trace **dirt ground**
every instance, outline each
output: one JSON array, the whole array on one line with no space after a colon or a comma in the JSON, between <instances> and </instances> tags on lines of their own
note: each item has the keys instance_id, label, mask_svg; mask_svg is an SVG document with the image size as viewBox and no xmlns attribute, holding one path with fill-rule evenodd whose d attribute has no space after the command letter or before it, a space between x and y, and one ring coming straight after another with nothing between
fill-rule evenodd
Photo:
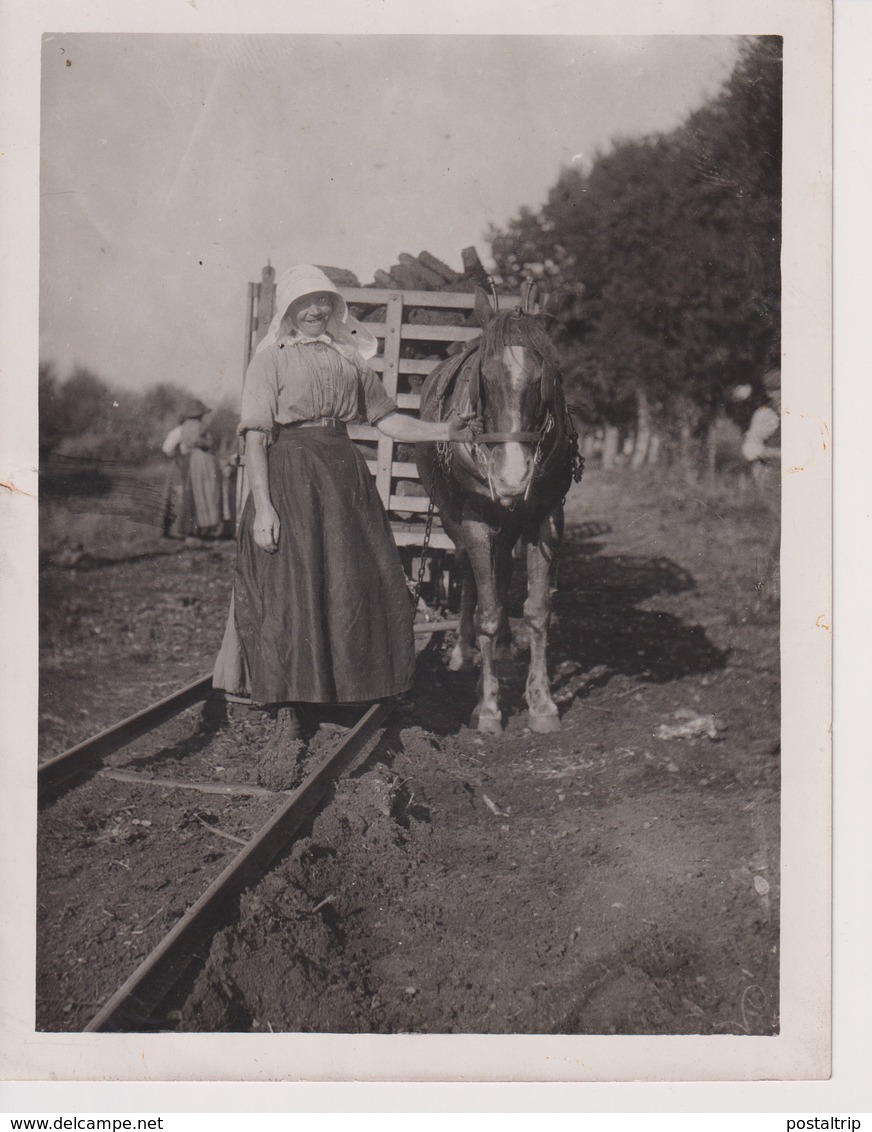
<instances>
[{"instance_id":1,"label":"dirt ground","mask_svg":"<svg viewBox=\"0 0 872 1132\"><path fill-rule=\"evenodd\" d=\"M778 1030L779 674L777 576L771 576L774 519L764 500L731 482L714 489L618 473L590 473L570 497L549 660L564 725L558 734L534 735L526 728L522 702L524 655L504 666L506 732L495 738L468 730L476 677L448 672L438 652L428 657L413 694L398 706L378 744L347 777L283 859L242 900L156 1020L159 1027L184 1031L705 1034L771 1034ZM110 760L114 769L253 790L221 796L97 777L44 810L40 822L38 1026L77 1031L279 803L288 783L259 753L272 724L259 714L236 708L228 720L192 709ZM233 544L184 549L139 535L118 549L46 550L42 575L41 754L51 755L207 671L224 629ZM311 741L313 761L334 742L339 731L328 718ZM513 626L523 647L519 585Z\"/></svg>"}]
</instances>

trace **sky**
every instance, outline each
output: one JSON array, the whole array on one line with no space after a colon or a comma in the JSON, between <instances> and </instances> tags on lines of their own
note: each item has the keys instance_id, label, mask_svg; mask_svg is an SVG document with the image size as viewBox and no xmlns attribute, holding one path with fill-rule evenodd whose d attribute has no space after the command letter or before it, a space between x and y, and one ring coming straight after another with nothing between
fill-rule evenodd
<instances>
[{"instance_id":1,"label":"sky","mask_svg":"<svg viewBox=\"0 0 872 1132\"><path fill-rule=\"evenodd\" d=\"M589 162L615 140L670 130L720 88L736 60L737 39L725 36L578 37L556 36L84 34L45 36L42 63L41 160L40 357L65 378L76 364L88 367L115 389L138 392L162 380L178 384L213 405L238 399L242 378L246 289L269 259L279 272L297 262L313 262L351 269L366 284L404 253L430 252L459 270L461 248L473 245L488 264L487 229L504 225L524 207L539 208L564 165Z\"/></svg>"}]
</instances>

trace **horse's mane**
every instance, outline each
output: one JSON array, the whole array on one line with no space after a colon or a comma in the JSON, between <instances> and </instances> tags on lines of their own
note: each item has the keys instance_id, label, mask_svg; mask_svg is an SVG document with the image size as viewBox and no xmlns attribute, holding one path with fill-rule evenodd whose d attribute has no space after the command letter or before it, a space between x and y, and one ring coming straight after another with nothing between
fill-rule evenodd
<instances>
[{"instance_id":1,"label":"horse's mane","mask_svg":"<svg viewBox=\"0 0 872 1132\"><path fill-rule=\"evenodd\" d=\"M534 317L514 310L506 310L495 313L484 329L482 343L485 353L501 353L506 346L521 346L529 349L539 356L543 362L557 373L559 372L559 360L553 343Z\"/></svg>"}]
</instances>

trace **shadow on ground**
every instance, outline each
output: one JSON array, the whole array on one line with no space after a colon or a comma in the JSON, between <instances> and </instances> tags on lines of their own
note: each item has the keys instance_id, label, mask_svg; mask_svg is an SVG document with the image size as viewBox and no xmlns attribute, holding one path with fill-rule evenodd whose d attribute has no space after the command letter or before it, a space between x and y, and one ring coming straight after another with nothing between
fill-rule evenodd
<instances>
[{"instance_id":1,"label":"shadow on ground","mask_svg":"<svg viewBox=\"0 0 872 1132\"><path fill-rule=\"evenodd\" d=\"M675 595L696 590L696 582L690 573L668 558L604 554L598 537L609 532L608 524L588 523L567 530L560 560L557 589L553 596L548 651L553 688L563 711L576 699L582 699L617 676L642 678L649 683L663 684L724 668L728 655L713 644L701 625L687 623L673 613L639 607L660 595ZM439 682L439 695L427 698L427 716L421 724L441 734L450 734L468 723L476 702L477 672L449 673L441 659L432 660L427 672ZM516 660L499 665L504 715L511 716L524 710L523 694L527 659L523 613L526 582L522 565L513 583L510 606L513 633L520 650Z\"/></svg>"}]
</instances>

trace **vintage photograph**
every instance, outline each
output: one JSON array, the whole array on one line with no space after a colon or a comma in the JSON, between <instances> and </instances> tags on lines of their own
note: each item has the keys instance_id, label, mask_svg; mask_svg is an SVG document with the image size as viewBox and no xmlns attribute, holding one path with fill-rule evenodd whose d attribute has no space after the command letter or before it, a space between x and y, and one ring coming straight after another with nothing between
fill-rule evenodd
<instances>
[{"instance_id":1,"label":"vintage photograph","mask_svg":"<svg viewBox=\"0 0 872 1132\"><path fill-rule=\"evenodd\" d=\"M784 158L793 138L785 75L802 55L775 22L743 33L497 34L317 32L43 31L39 53L38 412L38 710L32 1011L33 1049L52 1057L61 1036L98 1078L104 1053L131 1070L135 1048L163 1053L135 1073L206 1077L317 1078L318 1039L331 1039L328 1076L382 1077L415 1079L432 1075L416 1057L430 1039L451 1038L449 1080L466 1065L483 1080L526 1073L490 1039L633 1039L624 1068L597 1068L600 1079L825 1074L828 1042L814 1022L827 995L820 879L809 871L806 957L785 917L784 858L801 816L818 845L820 795L801 786L812 701L786 715L781 704L822 671L807 659L808 578L796 570L796 504L811 496L805 362L795 349L809 304L796 298L797 189ZM533 1076L575 1079L574 1046L549 1044ZM728 1059L695 1061L678 1040L718 1039ZM259 1064L233 1060L238 1037L262 1040ZM305 1051L299 1061L271 1061L267 1049Z\"/></svg>"},{"instance_id":2,"label":"vintage photograph","mask_svg":"<svg viewBox=\"0 0 872 1132\"><path fill-rule=\"evenodd\" d=\"M232 36L46 34L42 55L40 335L40 786L36 1016L39 1030L501 1034L778 1034L779 1024L779 597L782 40L775 36L590 37Z\"/></svg>"}]
</instances>

